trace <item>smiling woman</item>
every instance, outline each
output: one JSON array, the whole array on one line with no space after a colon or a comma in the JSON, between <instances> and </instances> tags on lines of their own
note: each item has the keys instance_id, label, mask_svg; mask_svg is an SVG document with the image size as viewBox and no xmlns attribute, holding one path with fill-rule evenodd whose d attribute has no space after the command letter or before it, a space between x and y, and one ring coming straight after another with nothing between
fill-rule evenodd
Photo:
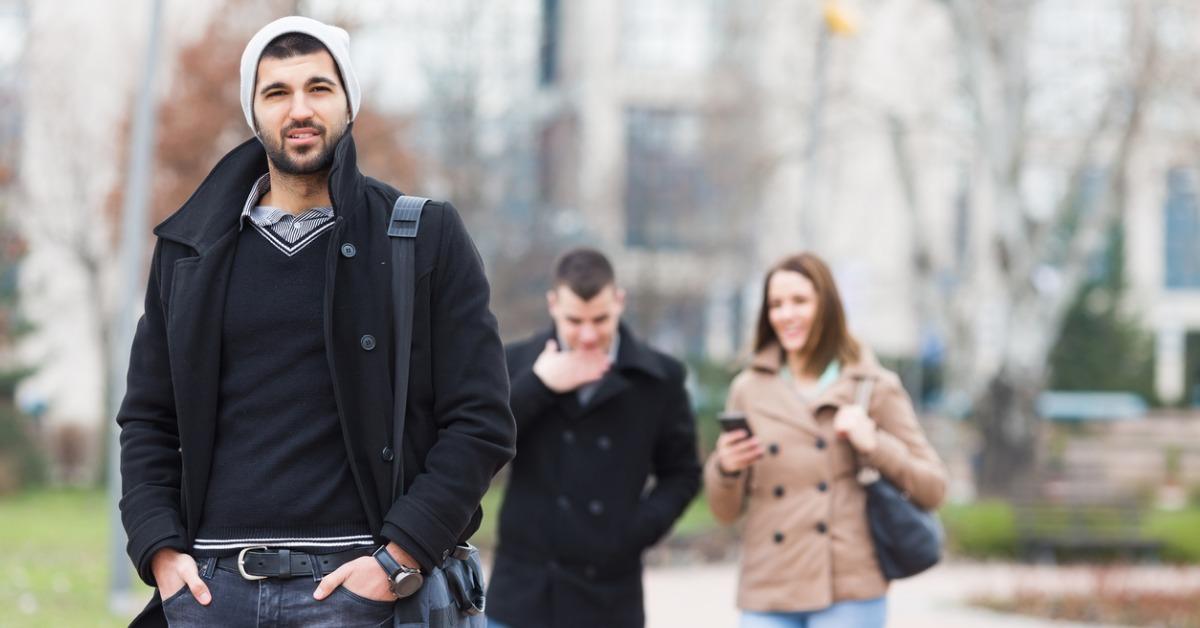
<instances>
[{"instance_id":1,"label":"smiling woman","mask_svg":"<svg viewBox=\"0 0 1200 628\"><path fill-rule=\"evenodd\" d=\"M928 509L938 506L945 490L945 470L919 427L910 401L897 376L881 368L872 354L849 333L840 296L828 266L814 254L802 253L777 262L765 275L752 363L733 380L726 411L743 413L753 434L740 429L722 434L704 472L713 516L726 524L746 515L737 606L743 611L741 626L791 626L826 625L883 626L886 616L887 581L877 562L866 514L866 492L856 479L861 466L873 467L911 496L913 502ZM858 392L873 387L875 394L860 402Z\"/></svg>"}]
</instances>

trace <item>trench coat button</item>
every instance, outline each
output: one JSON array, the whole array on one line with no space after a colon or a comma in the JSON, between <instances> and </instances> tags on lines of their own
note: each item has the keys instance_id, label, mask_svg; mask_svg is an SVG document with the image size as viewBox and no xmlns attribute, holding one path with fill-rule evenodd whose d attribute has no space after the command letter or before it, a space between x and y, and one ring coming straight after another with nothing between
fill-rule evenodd
<instances>
[{"instance_id":1,"label":"trench coat button","mask_svg":"<svg viewBox=\"0 0 1200 628\"><path fill-rule=\"evenodd\" d=\"M394 452L390 446L385 446L380 453L381 459L386 462L390 462L394 460Z\"/></svg>"},{"instance_id":2,"label":"trench coat button","mask_svg":"<svg viewBox=\"0 0 1200 628\"><path fill-rule=\"evenodd\" d=\"M774 488L774 493L775 497L780 498L784 497L785 490L782 485L779 485Z\"/></svg>"},{"instance_id":3,"label":"trench coat button","mask_svg":"<svg viewBox=\"0 0 1200 628\"><path fill-rule=\"evenodd\" d=\"M819 437L816 441L816 445L817 449L822 450L826 448L826 443L825 439Z\"/></svg>"},{"instance_id":4,"label":"trench coat button","mask_svg":"<svg viewBox=\"0 0 1200 628\"><path fill-rule=\"evenodd\" d=\"M776 544L782 543L784 539L783 533L779 532L774 532L773 539Z\"/></svg>"},{"instance_id":5,"label":"trench coat button","mask_svg":"<svg viewBox=\"0 0 1200 628\"><path fill-rule=\"evenodd\" d=\"M570 500L565 496L561 495L557 498L556 503L559 508L560 509L565 511L570 509Z\"/></svg>"},{"instance_id":6,"label":"trench coat button","mask_svg":"<svg viewBox=\"0 0 1200 628\"><path fill-rule=\"evenodd\" d=\"M821 534L825 534L828 530L827 525L823 522L818 522L816 526L816 530Z\"/></svg>"},{"instance_id":7,"label":"trench coat button","mask_svg":"<svg viewBox=\"0 0 1200 628\"><path fill-rule=\"evenodd\" d=\"M364 350L369 351L373 350L376 346L376 340L373 335L367 334L360 337L360 345Z\"/></svg>"},{"instance_id":8,"label":"trench coat button","mask_svg":"<svg viewBox=\"0 0 1200 628\"><path fill-rule=\"evenodd\" d=\"M600 436L597 440L596 444L599 449L603 451L607 451L611 449L612 443L611 439L607 436Z\"/></svg>"},{"instance_id":9,"label":"trench coat button","mask_svg":"<svg viewBox=\"0 0 1200 628\"><path fill-rule=\"evenodd\" d=\"M355 257L356 253L356 248L353 244L347 243L343 243L340 248L340 252L343 257L347 258L351 258Z\"/></svg>"},{"instance_id":10,"label":"trench coat button","mask_svg":"<svg viewBox=\"0 0 1200 628\"><path fill-rule=\"evenodd\" d=\"M603 503L599 500L591 500L588 505L588 509L591 514L598 516L604 513L604 507Z\"/></svg>"},{"instance_id":11,"label":"trench coat button","mask_svg":"<svg viewBox=\"0 0 1200 628\"><path fill-rule=\"evenodd\" d=\"M817 486L818 490L821 492L826 492L828 489L828 484L824 481L820 481Z\"/></svg>"},{"instance_id":12,"label":"trench coat button","mask_svg":"<svg viewBox=\"0 0 1200 628\"><path fill-rule=\"evenodd\" d=\"M592 579L596 578L597 572L595 565L587 565L584 570L584 573L587 578Z\"/></svg>"},{"instance_id":13,"label":"trench coat button","mask_svg":"<svg viewBox=\"0 0 1200 628\"><path fill-rule=\"evenodd\" d=\"M563 442L569 445L575 443L575 433L571 430L565 430L562 435Z\"/></svg>"},{"instance_id":14,"label":"trench coat button","mask_svg":"<svg viewBox=\"0 0 1200 628\"><path fill-rule=\"evenodd\" d=\"M780 449L778 443L771 443L768 447L768 451L770 455L774 456L778 455Z\"/></svg>"}]
</instances>

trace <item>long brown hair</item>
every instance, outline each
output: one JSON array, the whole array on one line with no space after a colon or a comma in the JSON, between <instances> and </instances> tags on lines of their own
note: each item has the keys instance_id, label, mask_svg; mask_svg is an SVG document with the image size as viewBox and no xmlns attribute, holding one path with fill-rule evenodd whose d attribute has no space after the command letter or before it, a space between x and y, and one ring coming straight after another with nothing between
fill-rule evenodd
<instances>
[{"instance_id":1,"label":"long brown hair","mask_svg":"<svg viewBox=\"0 0 1200 628\"><path fill-rule=\"evenodd\" d=\"M812 253L804 252L784 258L770 268L763 281L762 299L757 320L754 348L755 354L773 344L781 346L769 319L769 299L768 290L770 279L778 271L789 271L799 273L813 284L816 295L816 313L801 353L806 357L806 368L810 374L820 374L835 358L846 364L852 364L860 359L861 352L859 344L849 333L843 305L832 274L826 263Z\"/></svg>"}]
</instances>

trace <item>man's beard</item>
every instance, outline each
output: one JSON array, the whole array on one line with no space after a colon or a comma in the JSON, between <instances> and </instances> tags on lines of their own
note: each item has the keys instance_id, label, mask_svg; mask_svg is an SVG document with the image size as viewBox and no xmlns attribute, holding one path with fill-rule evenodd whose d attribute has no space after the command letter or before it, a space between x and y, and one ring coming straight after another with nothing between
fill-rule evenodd
<instances>
[{"instance_id":1,"label":"man's beard","mask_svg":"<svg viewBox=\"0 0 1200 628\"><path fill-rule=\"evenodd\" d=\"M290 125L282 130L277 141L267 140L265 135L259 134L264 139L263 144L269 160L279 172L289 175L309 175L327 170L332 166L336 145L346 131L346 127L342 127L336 137L326 137L327 128L314 122ZM303 157L304 161L300 161L292 157L285 148L287 133L296 128L313 128L325 141L323 145L311 147ZM318 151L314 158L313 151Z\"/></svg>"}]
</instances>

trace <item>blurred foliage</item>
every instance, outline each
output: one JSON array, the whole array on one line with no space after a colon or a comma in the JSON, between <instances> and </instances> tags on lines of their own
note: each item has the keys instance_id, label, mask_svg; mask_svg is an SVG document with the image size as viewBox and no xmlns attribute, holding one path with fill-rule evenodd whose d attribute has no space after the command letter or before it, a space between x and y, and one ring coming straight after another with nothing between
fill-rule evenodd
<instances>
[{"instance_id":1,"label":"blurred foliage","mask_svg":"<svg viewBox=\"0 0 1200 628\"><path fill-rule=\"evenodd\" d=\"M1002 501L991 500L965 504L953 504L943 507L939 512L946 531L947 548L951 554L979 559L1012 559L1017 556L1018 544L1014 513L1011 505ZM1184 510L1178 511L1147 510L1143 513L1142 532L1146 537L1161 541L1163 545L1161 559L1176 563L1200 564L1200 506L1194 505Z\"/></svg>"},{"instance_id":2,"label":"blurred foliage","mask_svg":"<svg viewBox=\"0 0 1200 628\"><path fill-rule=\"evenodd\" d=\"M31 370L18 364L13 353L13 347L17 339L29 331L30 325L20 314L18 285L19 267L26 251L25 243L7 221L0 221L0 495L13 492L23 487L43 483L46 477L45 457L34 436L34 428L29 418L18 411L13 400L17 382L30 374Z\"/></svg>"},{"instance_id":3,"label":"blurred foliage","mask_svg":"<svg viewBox=\"0 0 1200 628\"><path fill-rule=\"evenodd\" d=\"M945 528L948 552L960 556L976 558L1014 558L1017 552L1017 541L1014 515L1010 506L1005 501L989 500L966 504L949 504L940 509L939 515Z\"/></svg>"},{"instance_id":4,"label":"blurred foliage","mask_svg":"<svg viewBox=\"0 0 1200 628\"><path fill-rule=\"evenodd\" d=\"M697 436L702 453L706 454L714 448L720 429L716 416L724 410L730 384L736 373L736 368L725 363L701 359L692 359L687 364L689 380L688 386L692 404L696 414Z\"/></svg>"},{"instance_id":5,"label":"blurred foliage","mask_svg":"<svg viewBox=\"0 0 1200 628\"><path fill-rule=\"evenodd\" d=\"M1114 227L1109 233L1109 244L1104 254L1093 260L1089 279L1082 286L1067 313L1059 339L1050 356L1051 374L1049 388L1059 390L1101 391L1127 391L1139 394L1151 404L1157 403L1153 382L1153 339L1123 305L1126 294L1124 232Z\"/></svg>"}]
</instances>

